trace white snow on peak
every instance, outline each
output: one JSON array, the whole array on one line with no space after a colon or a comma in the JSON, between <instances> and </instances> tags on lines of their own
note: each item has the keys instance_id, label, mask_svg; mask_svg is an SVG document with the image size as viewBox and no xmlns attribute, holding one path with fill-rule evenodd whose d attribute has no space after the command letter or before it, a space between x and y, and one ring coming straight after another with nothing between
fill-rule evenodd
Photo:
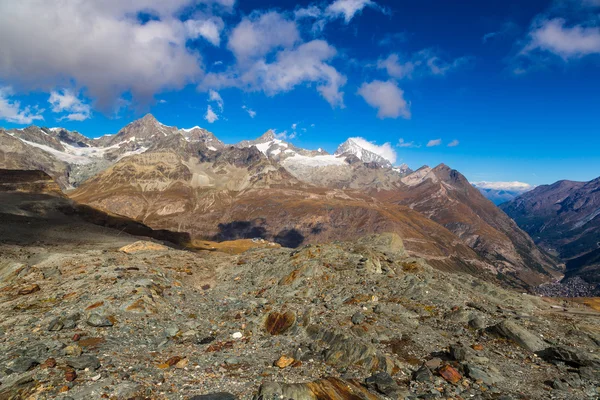
<instances>
[{"instance_id":1,"label":"white snow on peak","mask_svg":"<svg viewBox=\"0 0 600 400\"><path fill-rule=\"evenodd\" d=\"M283 161L283 164L304 166L311 167L337 166L346 165L345 157L341 157L333 155L304 156L299 154L296 154L288 158Z\"/></svg>"},{"instance_id":2,"label":"white snow on peak","mask_svg":"<svg viewBox=\"0 0 600 400\"><path fill-rule=\"evenodd\" d=\"M534 188L533 186L527 183L517 181L509 182L504 182L500 181L496 182L480 181L482 182L473 182L472 185L478 188L485 189L499 190L520 191L526 191L530 190Z\"/></svg>"},{"instance_id":3,"label":"white snow on peak","mask_svg":"<svg viewBox=\"0 0 600 400\"><path fill-rule=\"evenodd\" d=\"M182 131L190 133L188 132L190 132L197 129L200 130L202 130L202 128L198 126L195 126L191 128L185 128L181 129Z\"/></svg>"},{"instance_id":4,"label":"white snow on peak","mask_svg":"<svg viewBox=\"0 0 600 400\"><path fill-rule=\"evenodd\" d=\"M272 140L267 142L255 144L254 146L265 155L268 156L269 150L272 146L277 145L281 146L282 147L288 147L288 144L279 139L274 139Z\"/></svg>"}]
</instances>

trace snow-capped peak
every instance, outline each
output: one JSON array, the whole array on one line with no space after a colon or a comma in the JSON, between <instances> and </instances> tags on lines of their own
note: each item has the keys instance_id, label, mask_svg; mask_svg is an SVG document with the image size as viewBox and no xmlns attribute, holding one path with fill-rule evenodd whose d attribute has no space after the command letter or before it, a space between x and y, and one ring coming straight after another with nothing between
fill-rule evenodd
<instances>
[{"instance_id":1,"label":"snow-capped peak","mask_svg":"<svg viewBox=\"0 0 600 400\"><path fill-rule=\"evenodd\" d=\"M390 160L382 155L376 153L371 150L377 149L381 150L383 148L385 152L387 150L386 146L377 146L361 138L349 138L347 141L340 145L334 154L339 156L344 154L349 155L353 155L362 161L366 163L374 162L386 167L391 167L392 163ZM369 146L372 149L368 149Z\"/></svg>"},{"instance_id":2,"label":"snow-capped peak","mask_svg":"<svg viewBox=\"0 0 600 400\"><path fill-rule=\"evenodd\" d=\"M190 132L196 130L202 130L202 128L198 126L195 126L191 128L186 128L180 129L185 132Z\"/></svg>"}]
</instances>

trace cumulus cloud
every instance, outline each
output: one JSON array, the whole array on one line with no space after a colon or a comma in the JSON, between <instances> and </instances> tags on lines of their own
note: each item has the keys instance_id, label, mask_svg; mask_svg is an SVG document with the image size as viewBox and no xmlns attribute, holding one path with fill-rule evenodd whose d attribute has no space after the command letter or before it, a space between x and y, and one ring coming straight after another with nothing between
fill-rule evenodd
<instances>
[{"instance_id":1,"label":"cumulus cloud","mask_svg":"<svg viewBox=\"0 0 600 400\"><path fill-rule=\"evenodd\" d=\"M429 141L426 146L429 147L433 147L440 146L442 144L442 140L440 139L434 139Z\"/></svg>"},{"instance_id":2,"label":"cumulus cloud","mask_svg":"<svg viewBox=\"0 0 600 400\"><path fill-rule=\"evenodd\" d=\"M559 56L565 60L582 57L593 54L600 54L600 26L585 26L579 25L567 26L565 20L561 18L556 18L549 20L545 20L536 24L529 33L529 40L521 52L522 55L537 51L549 52Z\"/></svg>"},{"instance_id":3,"label":"cumulus cloud","mask_svg":"<svg viewBox=\"0 0 600 400\"><path fill-rule=\"evenodd\" d=\"M58 119L60 121L64 120L73 121L83 121L89 119L91 116L91 106L82 100L72 91L67 89L55 90L51 92L48 100L54 113L66 113L68 114Z\"/></svg>"},{"instance_id":4,"label":"cumulus cloud","mask_svg":"<svg viewBox=\"0 0 600 400\"><path fill-rule=\"evenodd\" d=\"M381 119L388 118L396 118L401 117L409 119L411 116L408 103L404 98L404 92L399 88L395 82L391 81L379 81L377 80L369 83L364 82L359 89L358 94L363 97L368 104L378 110L377 117Z\"/></svg>"},{"instance_id":5,"label":"cumulus cloud","mask_svg":"<svg viewBox=\"0 0 600 400\"><path fill-rule=\"evenodd\" d=\"M224 108L224 102L222 98L218 92L216 91L211 89L210 91L209 89L209 101L214 102L216 103L221 111L222 112Z\"/></svg>"},{"instance_id":6,"label":"cumulus cloud","mask_svg":"<svg viewBox=\"0 0 600 400\"><path fill-rule=\"evenodd\" d=\"M349 23L356 14L361 12L366 7L371 7L378 8L377 4L371 0L336 0L325 9L325 15L331 17L343 17L346 23Z\"/></svg>"},{"instance_id":7,"label":"cumulus cloud","mask_svg":"<svg viewBox=\"0 0 600 400\"><path fill-rule=\"evenodd\" d=\"M253 110L244 105L243 107L242 105L242 109L244 109L248 114L251 118L256 118L254 117L258 114Z\"/></svg>"},{"instance_id":8,"label":"cumulus cloud","mask_svg":"<svg viewBox=\"0 0 600 400\"><path fill-rule=\"evenodd\" d=\"M397 159L397 154L390 143L385 143L382 145L378 145L361 137L354 137L349 139L353 141L358 145L364 149L369 151L382 157L394 164Z\"/></svg>"},{"instance_id":9,"label":"cumulus cloud","mask_svg":"<svg viewBox=\"0 0 600 400\"><path fill-rule=\"evenodd\" d=\"M218 115L215 113L210 105L207 106L207 111L204 118L207 121L212 124L213 123L219 119Z\"/></svg>"},{"instance_id":10,"label":"cumulus cloud","mask_svg":"<svg viewBox=\"0 0 600 400\"><path fill-rule=\"evenodd\" d=\"M216 44L219 19L202 17L182 21L177 17L180 10L189 5L200 3L231 7L234 0L138 0L132 1L110 0L101 1L91 0L62 1L58 3L44 0L24 0L20 1L0 1L0 35L2 42L0 49L0 79L12 82L19 88L49 90L63 85L67 82L74 82L77 88L84 87L91 98L95 99L98 106L108 111L120 100L122 93L130 93L135 103L150 103L155 94L166 89L177 89L200 78L202 74L200 55L186 46L186 41L199 35ZM144 23L136 17L141 11L154 17ZM31 21L36 21L33 29Z\"/></svg>"},{"instance_id":11,"label":"cumulus cloud","mask_svg":"<svg viewBox=\"0 0 600 400\"><path fill-rule=\"evenodd\" d=\"M212 17L205 20L187 20L184 24L190 38L202 37L215 46L219 46L221 41L221 32L224 27L224 23L221 17Z\"/></svg>"},{"instance_id":12,"label":"cumulus cloud","mask_svg":"<svg viewBox=\"0 0 600 400\"><path fill-rule=\"evenodd\" d=\"M408 142L403 139L404 138L400 138L398 142L397 146L403 148L418 148L422 146L415 144L415 142L413 141Z\"/></svg>"},{"instance_id":13,"label":"cumulus cloud","mask_svg":"<svg viewBox=\"0 0 600 400\"><path fill-rule=\"evenodd\" d=\"M446 146L451 147L455 147L459 145L461 143L457 140L453 140Z\"/></svg>"},{"instance_id":14,"label":"cumulus cloud","mask_svg":"<svg viewBox=\"0 0 600 400\"><path fill-rule=\"evenodd\" d=\"M4 120L8 122L25 125L31 123L36 120L42 120L44 119L42 115L43 110L32 110L31 107L21 107L21 103L18 101L9 99L13 94L12 88L8 87L0 87L0 120Z\"/></svg>"},{"instance_id":15,"label":"cumulus cloud","mask_svg":"<svg viewBox=\"0 0 600 400\"><path fill-rule=\"evenodd\" d=\"M346 78L327 62L337 55L336 49L323 40L314 40L293 48L279 51L275 56L274 61L269 63L263 58L250 65L238 65L222 73L211 73L206 76L199 88L201 91L211 88L218 89L228 87L236 87L251 91L262 91L270 96L289 91L301 84L314 83L318 92L334 107L344 107L342 87L346 84Z\"/></svg>"},{"instance_id":16,"label":"cumulus cloud","mask_svg":"<svg viewBox=\"0 0 600 400\"><path fill-rule=\"evenodd\" d=\"M277 48L288 48L300 41L300 34L295 22L287 19L279 13L273 11L265 14L255 14L242 20L232 31L229 38L228 47L234 54L239 62L244 63L260 58Z\"/></svg>"},{"instance_id":17,"label":"cumulus cloud","mask_svg":"<svg viewBox=\"0 0 600 400\"><path fill-rule=\"evenodd\" d=\"M362 10L368 7L387 13L387 10L380 6L372 0L336 0L327 6L321 6L311 5L305 8L296 9L294 13L295 19L299 21L306 20L313 20L312 33L319 33L324 30L325 26L330 22L342 18L347 25L354 17L362 12Z\"/></svg>"},{"instance_id":18,"label":"cumulus cloud","mask_svg":"<svg viewBox=\"0 0 600 400\"><path fill-rule=\"evenodd\" d=\"M412 78L417 75L421 76L428 75L435 75L442 76L453 70L457 69L469 63L470 57L461 57L447 62L432 49L424 49L414 54L407 59L401 59L400 55L396 53L390 54L387 58L378 60L377 64L377 68L386 70L389 76L397 79Z\"/></svg>"}]
</instances>

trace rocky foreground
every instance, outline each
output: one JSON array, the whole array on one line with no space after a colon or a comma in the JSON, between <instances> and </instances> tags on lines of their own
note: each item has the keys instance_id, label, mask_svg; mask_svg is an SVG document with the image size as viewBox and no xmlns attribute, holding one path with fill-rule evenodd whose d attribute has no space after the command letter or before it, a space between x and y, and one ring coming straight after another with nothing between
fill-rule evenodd
<instances>
[{"instance_id":1,"label":"rocky foreground","mask_svg":"<svg viewBox=\"0 0 600 400\"><path fill-rule=\"evenodd\" d=\"M294 250L282 248L252 249L239 255L178 250L112 230L83 224L48 226L50 234L35 233L21 243L2 215L0 252L0 399L297 399L598 399L600 391L600 314L589 309L565 310L552 300L507 290L466 274L439 272L420 259L406 256L401 238L391 234L370 236L354 242L311 245ZM30 205L10 211L20 226L35 226L35 220L45 221L50 212Z\"/></svg>"}]
</instances>

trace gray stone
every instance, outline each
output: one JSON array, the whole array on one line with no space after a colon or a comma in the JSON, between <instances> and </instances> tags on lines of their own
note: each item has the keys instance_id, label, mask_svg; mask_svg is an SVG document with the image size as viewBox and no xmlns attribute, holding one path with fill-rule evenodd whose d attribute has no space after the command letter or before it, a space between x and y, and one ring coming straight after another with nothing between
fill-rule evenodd
<instances>
[{"instance_id":1,"label":"gray stone","mask_svg":"<svg viewBox=\"0 0 600 400\"><path fill-rule=\"evenodd\" d=\"M64 325L63 321L59 318L55 318L49 323L48 330L51 331L59 331L63 329Z\"/></svg>"},{"instance_id":2,"label":"gray stone","mask_svg":"<svg viewBox=\"0 0 600 400\"><path fill-rule=\"evenodd\" d=\"M354 314L351 319L353 324L358 325L365 321L365 316L360 312L358 312Z\"/></svg>"},{"instance_id":3,"label":"gray stone","mask_svg":"<svg viewBox=\"0 0 600 400\"><path fill-rule=\"evenodd\" d=\"M468 324L472 329L476 329L477 330L485 328L486 324L485 320L479 316L474 316L473 318L469 320Z\"/></svg>"},{"instance_id":4,"label":"gray stone","mask_svg":"<svg viewBox=\"0 0 600 400\"><path fill-rule=\"evenodd\" d=\"M538 336L530 332L524 328L511 321L506 320L496 325L487 328L488 332L513 341L522 347L532 352L537 352L546 348L547 344Z\"/></svg>"},{"instance_id":5,"label":"gray stone","mask_svg":"<svg viewBox=\"0 0 600 400\"><path fill-rule=\"evenodd\" d=\"M418 370L413 373L412 380L419 382L432 382L433 380L433 374L429 368L427 366L423 365Z\"/></svg>"},{"instance_id":6,"label":"gray stone","mask_svg":"<svg viewBox=\"0 0 600 400\"><path fill-rule=\"evenodd\" d=\"M559 379L555 379L552 383L551 385L553 389L557 390L566 391L568 390L568 385L564 382Z\"/></svg>"},{"instance_id":7,"label":"gray stone","mask_svg":"<svg viewBox=\"0 0 600 400\"><path fill-rule=\"evenodd\" d=\"M71 367L78 370L82 370L88 368L92 370L97 370L101 366L100 362L96 356L90 355L83 355L78 357L74 357L66 359L66 364Z\"/></svg>"},{"instance_id":8,"label":"gray stone","mask_svg":"<svg viewBox=\"0 0 600 400\"><path fill-rule=\"evenodd\" d=\"M113 323L107 318L96 313L91 313L93 314L90 314L87 320L87 324L93 327L112 327Z\"/></svg>"},{"instance_id":9,"label":"gray stone","mask_svg":"<svg viewBox=\"0 0 600 400\"><path fill-rule=\"evenodd\" d=\"M9 369L17 373L23 373L28 371L32 369L39 364L36 360L28 357L19 357L11 363Z\"/></svg>"},{"instance_id":10,"label":"gray stone","mask_svg":"<svg viewBox=\"0 0 600 400\"><path fill-rule=\"evenodd\" d=\"M472 379L476 381L481 381L485 384L490 386L498 383L504 380L504 378L497 374L488 371L484 371L483 369L476 367L470 364L465 364L465 370L466 374Z\"/></svg>"},{"instance_id":11,"label":"gray stone","mask_svg":"<svg viewBox=\"0 0 600 400\"><path fill-rule=\"evenodd\" d=\"M73 329L77 327L77 322L80 320L81 316L79 313L74 313L63 319L64 328L65 329Z\"/></svg>"},{"instance_id":12,"label":"gray stone","mask_svg":"<svg viewBox=\"0 0 600 400\"><path fill-rule=\"evenodd\" d=\"M400 398L402 392L403 392L401 388L389 374L384 372L379 372L365 379L365 383L368 388L374 390L387 396L391 398Z\"/></svg>"},{"instance_id":13,"label":"gray stone","mask_svg":"<svg viewBox=\"0 0 600 400\"><path fill-rule=\"evenodd\" d=\"M549 347L541 351L537 351L537 355L549 362L563 362L568 365L576 367L591 367L600 368L600 360L596 356L585 354L575 349L563 347Z\"/></svg>"}]
</instances>

